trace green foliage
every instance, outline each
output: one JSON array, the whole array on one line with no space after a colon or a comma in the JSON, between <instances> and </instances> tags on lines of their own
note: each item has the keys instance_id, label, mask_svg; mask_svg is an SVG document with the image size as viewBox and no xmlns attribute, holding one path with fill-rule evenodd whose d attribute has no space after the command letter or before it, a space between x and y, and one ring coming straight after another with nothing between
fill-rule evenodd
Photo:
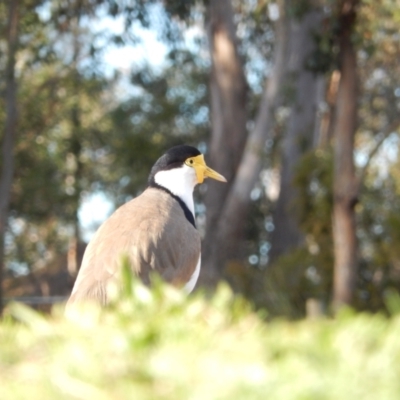
<instances>
[{"instance_id":1,"label":"green foliage","mask_svg":"<svg viewBox=\"0 0 400 400\"><path fill-rule=\"evenodd\" d=\"M206 136L208 111L205 67L201 60L182 46L174 47L170 55L170 66L155 73L149 65L133 65L128 97L120 98L117 90L119 75L109 76L99 57L109 44L105 38L112 37L112 32L94 33L93 24L108 11L111 16L124 18L126 31L120 37L124 43L132 39L131 23L139 23L145 26L150 24L149 10L156 2L135 1L135 7L112 2L84 0L68 2L20 1L21 33L18 54L18 134L15 153L15 177L12 190L11 215L6 246L6 267L24 266L32 270L59 254L64 254L72 237L79 241L79 224L77 214L84 195L101 191L117 206L134 196L145 187L149 170L156 159L169 147L183 141L196 145ZM183 8L176 1L166 12L183 16ZM0 48L5 47L5 30L0 32ZM0 126L5 122L4 107L0 107ZM0 77L4 72L4 65L0 62ZM0 5L0 16L7 11ZM176 26L164 16L165 23ZM0 80L0 89L4 89L4 80ZM161 33L162 27L156 26ZM1 97L0 106L4 104Z\"/></svg>"},{"instance_id":2,"label":"green foliage","mask_svg":"<svg viewBox=\"0 0 400 400\"><path fill-rule=\"evenodd\" d=\"M291 205L292 213L298 221L300 227L305 234L305 242L303 246L280 257L274 262L274 266L266 271L265 281L267 286L266 304L273 314L297 317L305 316L305 303L308 298L317 298L329 305L332 284L333 264L333 244L331 228L332 198L332 153L330 149L317 149L304 154L297 167L293 182L298 192Z\"/></svg>"},{"instance_id":3,"label":"green foliage","mask_svg":"<svg viewBox=\"0 0 400 400\"><path fill-rule=\"evenodd\" d=\"M300 19L311 9L312 9L312 2L308 0L300 0L296 1L287 0L286 9L288 16L293 18Z\"/></svg>"},{"instance_id":4,"label":"green foliage","mask_svg":"<svg viewBox=\"0 0 400 400\"><path fill-rule=\"evenodd\" d=\"M303 155L296 170L294 180L294 184L299 191L299 195L294 201L293 206L298 217L301 228L307 233L312 235L312 239L318 243L320 240L324 240L326 236L331 234L330 221L332 209L332 186L333 180L332 176L333 168L333 158L331 149L317 149Z\"/></svg>"},{"instance_id":5,"label":"green foliage","mask_svg":"<svg viewBox=\"0 0 400 400\"><path fill-rule=\"evenodd\" d=\"M207 300L200 294L189 297L171 287L157 286L152 292L137 282L131 282L133 296L117 298L112 306L102 310L92 305L71 310L65 318L60 308L54 308L52 317L45 317L20 304L10 305L0 326L0 379L2 398L9 399L137 399L257 399L295 400L300 399L333 400L340 399L397 399L399 391L400 358L400 318L344 312L334 320L288 322L280 319L266 323L241 300L235 298L225 285L221 285L214 298Z\"/></svg>"},{"instance_id":6,"label":"green foliage","mask_svg":"<svg viewBox=\"0 0 400 400\"><path fill-rule=\"evenodd\" d=\"M367 182L363 190L358 209L358 216L361 263L358 284L357 306L361 309L377 310L387 308L385 301L388 293L399 287L400 277L397 266L400 255L398 243L400 239L399 233L400 225L400 200L396 193L398 182L396 175L397 165L393 165L394 173L382 180L376 176L372 177L373 182ZM371 175L374 175L374 168L371 168Z\"/></svg>"}]
</instances>

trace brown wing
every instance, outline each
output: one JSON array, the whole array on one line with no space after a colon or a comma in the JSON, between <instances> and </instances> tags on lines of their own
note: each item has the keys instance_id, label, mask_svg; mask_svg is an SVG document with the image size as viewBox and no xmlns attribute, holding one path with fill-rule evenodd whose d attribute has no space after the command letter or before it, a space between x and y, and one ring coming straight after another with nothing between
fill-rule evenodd
<instances>
[{"instance_id":1,"label":"brown wing","mask_svg":"<svg viewBox=\"0 0 400 400\"><path fill-rule=\"evenodd\" d=\"M121 207L106 221L102 225L96 233L86 249L82 263L69 303L84 299L92 299L97 300L104 304L107 300L107 286L111 280L116 278L116 274L121 263L122 257L127 256L133 269L142 279L145 283L149 283L149 275L151 271L157 271L166 281L179 286L185 284L190 278L194 271L200 255L200 237L198 232L187 220L178 202L165 192L154 188L149 188L138 197L132 200Z\"/></svg>"}]
</instances>

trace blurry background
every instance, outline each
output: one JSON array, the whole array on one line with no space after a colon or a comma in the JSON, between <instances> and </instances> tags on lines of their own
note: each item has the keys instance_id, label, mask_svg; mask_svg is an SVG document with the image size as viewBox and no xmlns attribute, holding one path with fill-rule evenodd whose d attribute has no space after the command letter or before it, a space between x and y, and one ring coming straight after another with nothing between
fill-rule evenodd
<instances>
[{"instance_id":1,"label":"blurry background","mask_svg":"<svg viewBox=\"0 0 400 400\"><path fill-rule=\"evenodd\" d=\"M271 314L298 318L313 310L328 312L348 303L360 310L385 310L387 296L400 287L400 175L399 171L400 79L400 1L396 0L279 0L136 1L118 0L8 0L0 3L0 119L2 146L0 170L0 274L3 301L16 296L66 296L70 293L86 243L100 223L117 207L143 191L151 165L170 146L183 143L194 145L206 154L207 163L228 178L228 185L206 182L195 193L198 226L204 238L200 286L212 289L223 278L258 307L266 307Z\"/></svg>"}]
</instances>

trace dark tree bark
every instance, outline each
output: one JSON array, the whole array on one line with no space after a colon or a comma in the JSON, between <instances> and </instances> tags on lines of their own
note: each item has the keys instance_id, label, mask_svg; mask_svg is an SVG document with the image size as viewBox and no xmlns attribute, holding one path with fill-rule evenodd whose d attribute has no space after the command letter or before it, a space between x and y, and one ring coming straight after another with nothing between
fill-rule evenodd
<instances>
[{"instance_id":1,"label":"dark tree bark","mask_svg":"<svg viewBox=\"0 0 400 400\"><path fill-rule=\"evenodd\" d=\"M356 18L358 0L340 0L339 18L340 78L335 108L336 112L333 131L334 139L334 189L333 229L335 264L334 262L334 279L333 302L335 310L346 304L351 304L354 294L357 265L357 248L355 214L354 208L357 202L358 190L353 156L354 148L354 138L357 127L357 99L358 95L357 80L357 61L356 52L352 40Z\"/></svg>"},{"instance_id":2,"label":"dark tree bark","mask_svg":"<svg viewBox=\"0 0 400 400\"><path fill-rule=\"evenodd\" d=\"M83 172L83 165L81 160L83 131L80 98L80 90L81 80L78 63L82 51L82 47L80 29L80 22L81 6L78 2L75 12L75 16L71 20L70 24L73 37L73 55L71 69L73 76L73 82L72 86L73 100L71 109L70 120L71 131L68 155L73 160L70 175L73 179L74 184L73 186L74 192L72 195L74 207L73 224L73 235L70 240L68 252L68 261L67 266L69 274L76 279L81 260L79 256L79 247L81 243L81 236L78 212L80 204L82 189L81 184Z\"/></svg>"},{"instance_id":3,"label":"dark tree bark","mask_svg":"<svg viewBox=\"0 0 400 400\"><path fill-rule=\"evenodd\" d=\"M5 97L5 106L6 118L2 146L2 160L0 182L0 313L3 308L3 294L2 287L3 275L5 268L5 235L7 228L8 216L10 200L14 171L14 147L17 130L17 83L15 75L16 55L18 47L19 0L9 1L7 32L7 61L5 75L6 82Z\"/></svg>"},{"instance_id":4,"label":"dark tree bark","mask_svg":"<svg viewBox=\"0 0 400 400\"><path fill-rule=\"evenodd\" d=\"M319 80L315 73L308 68L307 62L315 49L316 43L313 35L321 30L322 10L314 6L304 15L300 17L296 16L290 18L289 28L290 32L289 39L289 48L287 72L287 80L293 87L293 97L291 107L291 112L288 122L287 129L282 140L280 186L280 190L274 213L274 222L275 228L272 235L271 246L271 259L273 260L301 245L305 238L299 227L293 203L296 198L297 191L293 181L297 166L302 156L316 144L315 135L315 127L319 97Z\"/></svg>"}]
</instances>

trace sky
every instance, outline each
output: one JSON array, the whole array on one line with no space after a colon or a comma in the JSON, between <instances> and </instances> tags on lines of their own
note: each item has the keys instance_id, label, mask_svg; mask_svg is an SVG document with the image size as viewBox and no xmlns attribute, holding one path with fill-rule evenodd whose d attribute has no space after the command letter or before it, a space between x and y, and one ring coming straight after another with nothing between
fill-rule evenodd
<instances>
[{"instance_id":1,"label":"sky","mask_svg":"<svg viewBox=\"0 0 400 400\"><path fill-rule=\"evenodd\" d=\"M155 67L161 67L165 60L167 49L165 45L157 37L157 32L153 30L143 28L137 23L133 25L133 30L141 41L136 45L112 46L107 46L107 51L103 57L104 62L110 70L116 69L122 72L128 72L132 65L146 62ZM123 21L122 17L117 18L103 17L96 25L95 32L101 32L105 30L109 30L115 34L123 34Z\"/></svg>"}]
</instances>

